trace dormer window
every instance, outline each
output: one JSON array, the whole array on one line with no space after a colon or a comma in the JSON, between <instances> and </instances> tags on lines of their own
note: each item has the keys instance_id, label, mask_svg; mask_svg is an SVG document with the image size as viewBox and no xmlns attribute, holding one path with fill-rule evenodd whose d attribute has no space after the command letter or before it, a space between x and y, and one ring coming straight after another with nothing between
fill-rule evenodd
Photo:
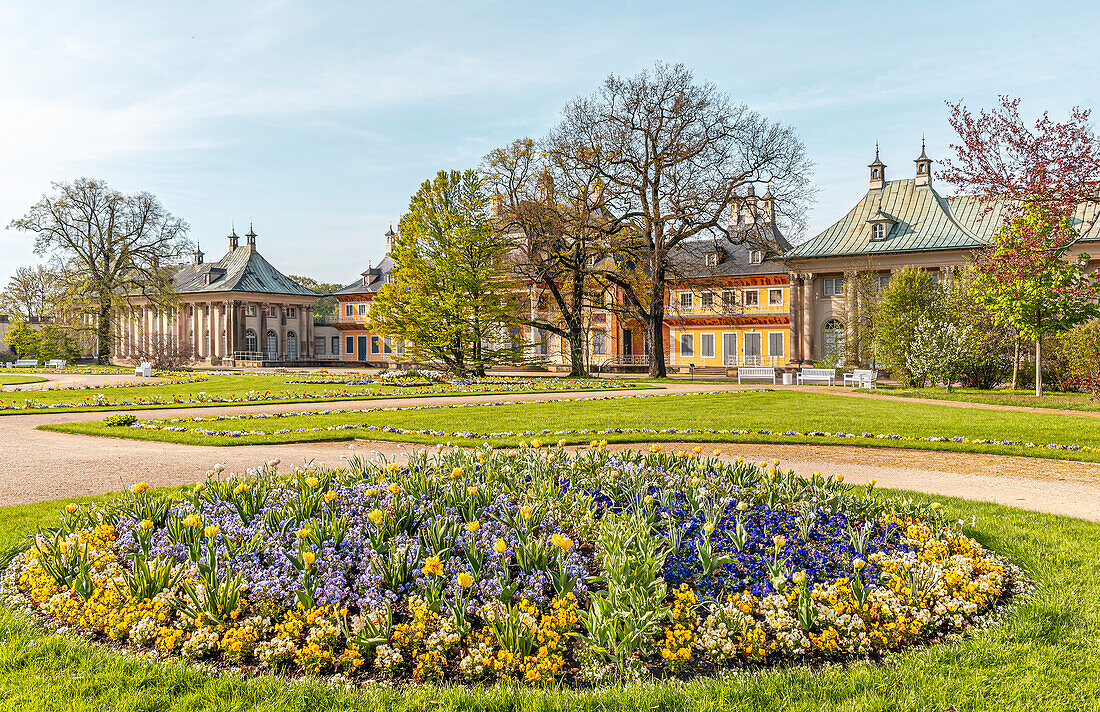
<instances>
[{"instance_id":1,"label":"dormer window","mask_svg":"<svg viewBox=\"0 0 1100 712\"><path fill-rule=\"evenodd\" d=\"M718 255L716 251L712 253L707 253L705 256L705 262L706 266L711 267L717 266L718 262Z\"/></svg>"},{"instance_id":2,"label":"dormer window","mask_svg":"<svg viewBox=\"0 0 1100 712\"><path fill-rule=\"evenodd\" d=\"M874 241L882 241L885 237L885 225L882 223L876 223L872 225L871 232L871 239Z\"/></svg>"},{"instance_id":3,"label":"dormer window","mask_svg":"<svg viewBox=\"0 0 1100 712\"><path fill-rule=\"evenodd\" d=\"M761 264L763 261L764 255L763 251L759 250L754 250L749 253L750 260L750 264Z\"/></svg>"}]
</instances>

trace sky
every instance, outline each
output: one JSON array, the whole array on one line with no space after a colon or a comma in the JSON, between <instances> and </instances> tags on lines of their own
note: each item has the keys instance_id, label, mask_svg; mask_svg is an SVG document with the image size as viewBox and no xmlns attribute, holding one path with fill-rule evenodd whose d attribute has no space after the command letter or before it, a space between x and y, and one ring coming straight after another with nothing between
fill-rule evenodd
<instances>
[{"instance_id":1,"label":"sky","mask_svg":"<svg viewBox=\"0 0 1100 712\"><path fill-rule=\"evenodd\" d=\"M1074 104L1094 108L1100 93L1100 5L1083 2L709 2L371 2L204 2L175 3L7 1L0 8L0 286L19 266L37 263L31 235L3 228L20 216L56 182L95 176L124 192L149 191L191 225L190 236L214 260L226 251L232 225L240 235L253 225L261 252L283 272L346 284L384 253L384 233L400 216L418 185L441 169L474 168L489 150L524 136L539 137L556 124L567 101L594 92L609 73L632 75L658 61L683 64L739 102L798 131L814 164L817 199L803 231L810 237L843 215L864 193L877 139L889 178L910 176L924 134L931 158L943 158L952 140L946 99L989 108L1001 93L1022 97L1024 114L1063 116Z\"/></svg>"}]
</instances>

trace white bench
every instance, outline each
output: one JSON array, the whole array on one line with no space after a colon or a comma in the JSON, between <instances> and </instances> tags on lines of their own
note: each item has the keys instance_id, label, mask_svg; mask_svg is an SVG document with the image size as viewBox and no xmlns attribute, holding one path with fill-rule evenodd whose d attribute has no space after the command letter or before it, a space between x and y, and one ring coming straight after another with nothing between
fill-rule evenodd
<instances>
[{"instance_id":1,"label":"white bench","mask_svg":"<svg viewBox=\"0 0 1100 712\"><path fill-rule=\"evenodd\" d=\"M797 384L804 385L807 381L827 383L829 385L835 385L835 369L806 368L802 368L797 377Z\"/></svg>"},{"instance_id":2,"label":"white bench","mask_svg":"<svg viewBox=\"0 0 1100 712\"><path fill-rule=\"evenodd\" d=\"M876 388L877 372L870 369L856 369L850 374L845 374L843 382L845 386L851 385L857 388Z\"/></svg>"},{"instance_id":3,"label":"white bench","mask_svg":"<svg viewBox=\"0 0 1100 712\"><path fill-rule=\"evenodd\" d=\"M737 369L738 383L740 384L744 378L763 379L770 379L774 385L776 382L776 372L774 367L740 367Z\"/></svg>"},{"instance_id":4,"label":"white bench","mask_svg":"<svg viewBox=\"0 0 1100 712\"><path fill-rule=\"evenodd\" d=\"M133 376L151 377L152 373L152 364L148 362L142 362L140 365L134 368Z\"/></svg>"},{"instance_id":5,"label":"white bench","mask_svg":"<svg viewBox=\"0 0 1100 712\"><path fill-rule=\"evenodd\" d=\"M34 359L23 359L15 361L14 365L15 368L27 367L32 368L38 368L38 360Z\"/></svg>"},{"instance_id":6,"label":"white bench","mask_svg":"<svg viewBox=\"0 0 1100 712\"><path fill-rule=\"evenodd\" d=\"M67 365L67 361L63 359L54 359L46 362L46 367L51 368L64 369Z\"/></svg>"}]
</instances>

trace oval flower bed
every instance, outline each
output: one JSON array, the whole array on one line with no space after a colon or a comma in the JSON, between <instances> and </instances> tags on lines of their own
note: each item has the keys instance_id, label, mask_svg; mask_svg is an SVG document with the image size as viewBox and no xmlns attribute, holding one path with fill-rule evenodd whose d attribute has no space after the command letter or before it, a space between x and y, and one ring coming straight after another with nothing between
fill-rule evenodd
<instances>
[{"instance_id":1,"label":"oval flower bed","mask_svg":"<svg viewBox=\"0 0 1100 712\"><path fill-rule=\"evenodd\" d=\"M587 453L573 454L534 441L531 449L509 454L484 448L371 466L354 458L349 469L277 472L277 460L243 478L218 474L179 495L156 495L140 482L127 497L107 506L67 505L55 530L40 532L28 550L14 557L2 577L5 594L58 625L129 646L245 667L401 681L521 679L533 683L592 684L607 680L707 674L739 666L877 655L964 629L1027 584L1020 571L946 523L937 506L898 501L817 473L805 478L771 463L725 463L695 452L608 453L598 442Z\"/></svg>"}]
</instances>

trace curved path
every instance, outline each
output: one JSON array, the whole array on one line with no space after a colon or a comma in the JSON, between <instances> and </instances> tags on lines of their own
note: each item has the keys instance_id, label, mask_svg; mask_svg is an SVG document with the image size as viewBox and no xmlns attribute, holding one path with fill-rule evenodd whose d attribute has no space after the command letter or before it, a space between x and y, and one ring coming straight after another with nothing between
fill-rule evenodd
<instances>
[{"instance_id":1,"label":"curved path","mask_svg":"<svg viewBox=\"0 0 1100 712\"><path fill-rule=\"evenodd\" d=\"M16 384L0 387L1 391L29 391L50 390L68 387L77 384L84 384L93 386L112 385L122 382L153 386L163 384L163 378L150 378L146 379L123 373L111 374L58 374L35 372L28 371L26 375L37 376L47 381L28 384Z\"/></svg>"},{"instance_id":2,"label":"curved path","mask_svg":"<svg viewBox=\"0 0 1100 712\"><path fill-rule=\"evenodd\" d=\"M0 506L110 492L143 480L155 486L196 482L216 463L224 464L229 472L240 472L277 457L286 466L314 461L338 466L342 457L378 452L396 456L424 446L364 441L221 447L188 445L74 435L34 429L40 424L102 419L103 412L53 413L0 417ZM724 458L742 456L754 460L780 458L785 465L804 472L819 470L827 474L844 473L854 484L877 478L879 485L994 502L1010 506L1100 521L1100 464L997 455L828 445L718 444ZM519 394L392 399L305 404L280 404L135 411L142 418L193 416L264 411L281 412L329 407L365 407L507 400L555 400L586 395L584 393ZM669 383L665 390L671 393L736 388L725 384ZM710 452L715 444L702 444Z\"/></svg>"}]
</instances>

